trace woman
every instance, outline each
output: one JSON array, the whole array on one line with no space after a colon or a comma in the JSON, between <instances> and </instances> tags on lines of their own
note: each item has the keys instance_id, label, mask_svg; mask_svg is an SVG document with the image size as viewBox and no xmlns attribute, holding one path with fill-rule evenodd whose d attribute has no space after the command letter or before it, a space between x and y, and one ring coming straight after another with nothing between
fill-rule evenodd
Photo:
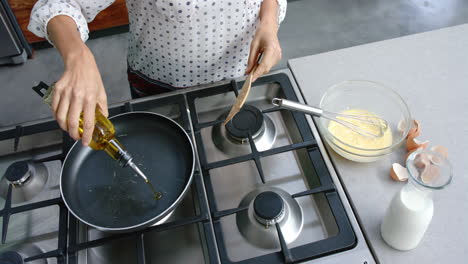
<instances>
[{"instance_id":1,"label":"woman","mask_svg":"<svg viewBox=\"0 0 468 264\"><path fill-rule=\"evenodd\" d=\"M283 20L286 10L286 0L141 0L127 0L130 25L128 60L128 77L133 97L139 97L241 76L251 71L257 63L258 56L263 52L263 58L253 74L255 79L268 72L281 58L281 50L277 35L279 23ZM52 107L55 116L61 128L67 131L76 140L80 138L78 127L79 116L83 111L84 129L81 142L86 146L90 142L94 126L94 113L97 106L107 116L107 98L100 74L92 54L85 44L89 33L87 23L93 20L98 13L113 3L115 0L39 0L33 8L28 29L39 37L44 37L59 50L65 65L64 73L55 85Z\"/></svg>"}]
</instances>

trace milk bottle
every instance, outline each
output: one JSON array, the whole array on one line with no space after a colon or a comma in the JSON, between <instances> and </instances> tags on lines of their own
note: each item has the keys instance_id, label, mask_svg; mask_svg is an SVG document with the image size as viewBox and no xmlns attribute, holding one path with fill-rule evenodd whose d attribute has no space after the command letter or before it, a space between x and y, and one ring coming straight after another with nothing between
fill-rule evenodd
<instances>
[{"instance_id":1,"label":"milk bottle","mask_svg":"<svg viewBox=\"0 0 468 264\"><path fill-rule=\"evenodd\" d=\"M431 221L434 211L434 207L432 197L432 191L442 189L448 185L452 178L452 169L448 160L436 152L421 150L415 152L408 157L407 164L409 176L408 183L394 196L381 225L381 235L385 242L392 247L399 250L410 250L416 248L423 237Z\"/></svg>"}]
</instances>

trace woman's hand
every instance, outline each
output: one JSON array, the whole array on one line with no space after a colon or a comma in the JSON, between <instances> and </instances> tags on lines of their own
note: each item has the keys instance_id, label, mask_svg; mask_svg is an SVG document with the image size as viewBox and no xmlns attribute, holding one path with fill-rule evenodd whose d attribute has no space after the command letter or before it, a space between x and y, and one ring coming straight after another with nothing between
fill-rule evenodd
<instances>
[{"instance_id":1,"label":"woman's hand","mask_svg":"<svg viewBox=\"0 0 468 264\"><path fill-rule=\"evenodd\" d=\"M107 104L107 98L100 74L91 51L83 44L83 49L78 51L74 55L70 56L65 59L65 70L61 78L57 81L55 85L52 103L52 107L55 116L61 128L69 133L71 137L77 140L80 138L79 129L79 119L82 112L83 114L83 126L82 143L86 146L90 143L95 122L95 110L97 105L102 112L106 117L108 115Z\"/></svg>"},{"instance_id":2,"label":"woman's hand","mask_svg":"<svg viewBox=\"0 0 468 264\"><path fill-rule=\"evenodd\" d=\"M280 61L282 56L281 49L277 34L278 33L277 10L277 4L276 0L264 0L260 12L260 22L251 44L247 70L245 74L249 74L257 64L259 56L263 53L263 57L253 73L253 82L259 77L269 72L273 66L274 66Z\"/></svg>"},{"instance_id":3,"label":"woman's hand","mask_svg":"<svg viewBox=\"0 0 468 264\"><path fill-rule=\"evenodd\" d=\"M80 116L83 112L83 133L81 136L83 145L87 146L91 142L95 121L95 114L96 106L98 106L104 115L108 117L107 102L107 98L100 74L93 55L86 45L82 41L77 30L74 20L67 16L60 15L51 19L47 26L49 36L61 54L64 62L65 68L64 72L61 78L56 82L53 94L52 105L53 112L61 128L69 133L71 137L77 140L80 138L79 129L79 122Z\"/></svg>"}]
</instances>

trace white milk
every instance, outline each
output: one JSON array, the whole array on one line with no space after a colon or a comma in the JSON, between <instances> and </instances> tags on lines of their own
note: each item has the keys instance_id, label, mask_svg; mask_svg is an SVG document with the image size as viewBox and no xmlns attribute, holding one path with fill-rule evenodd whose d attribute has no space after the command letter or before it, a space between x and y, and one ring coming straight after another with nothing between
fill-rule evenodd
<instances>
[{"instance_id":1,"label":"white milk","mask_svg":"<svg viewBox=\"0 0 468 264\"><path fill-rule=\"evenodd\" d=\"M433 214L433 202L429 190L425 191L414 186L415 183L409 183L396 194L391 203L383 220L381 227L381 234L386 243L398 250L410 250L416 247L423 237L431 221Z\"/></svg>"}]
</instances>

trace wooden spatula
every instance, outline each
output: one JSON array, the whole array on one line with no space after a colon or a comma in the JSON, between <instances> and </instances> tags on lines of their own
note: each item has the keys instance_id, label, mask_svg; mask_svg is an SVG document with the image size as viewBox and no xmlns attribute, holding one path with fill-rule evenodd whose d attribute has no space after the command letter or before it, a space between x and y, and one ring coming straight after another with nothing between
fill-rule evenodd
<instances>
[{"instance_id":1,"label":"wooden spatula","mask_svg":"<svg viewBox=\"0 0 468 264\"><path fill-rule=\"evenodd\" d=\"M257 67L261 62L262 56L264 54L261 54L258 59L256 64L247 77L239 93L235 102L225 120L222 125L226 125L240 110L244 104L245 103L250 91L252 82L253 74L255 71Z\"/></svg>"}]
</instances>

